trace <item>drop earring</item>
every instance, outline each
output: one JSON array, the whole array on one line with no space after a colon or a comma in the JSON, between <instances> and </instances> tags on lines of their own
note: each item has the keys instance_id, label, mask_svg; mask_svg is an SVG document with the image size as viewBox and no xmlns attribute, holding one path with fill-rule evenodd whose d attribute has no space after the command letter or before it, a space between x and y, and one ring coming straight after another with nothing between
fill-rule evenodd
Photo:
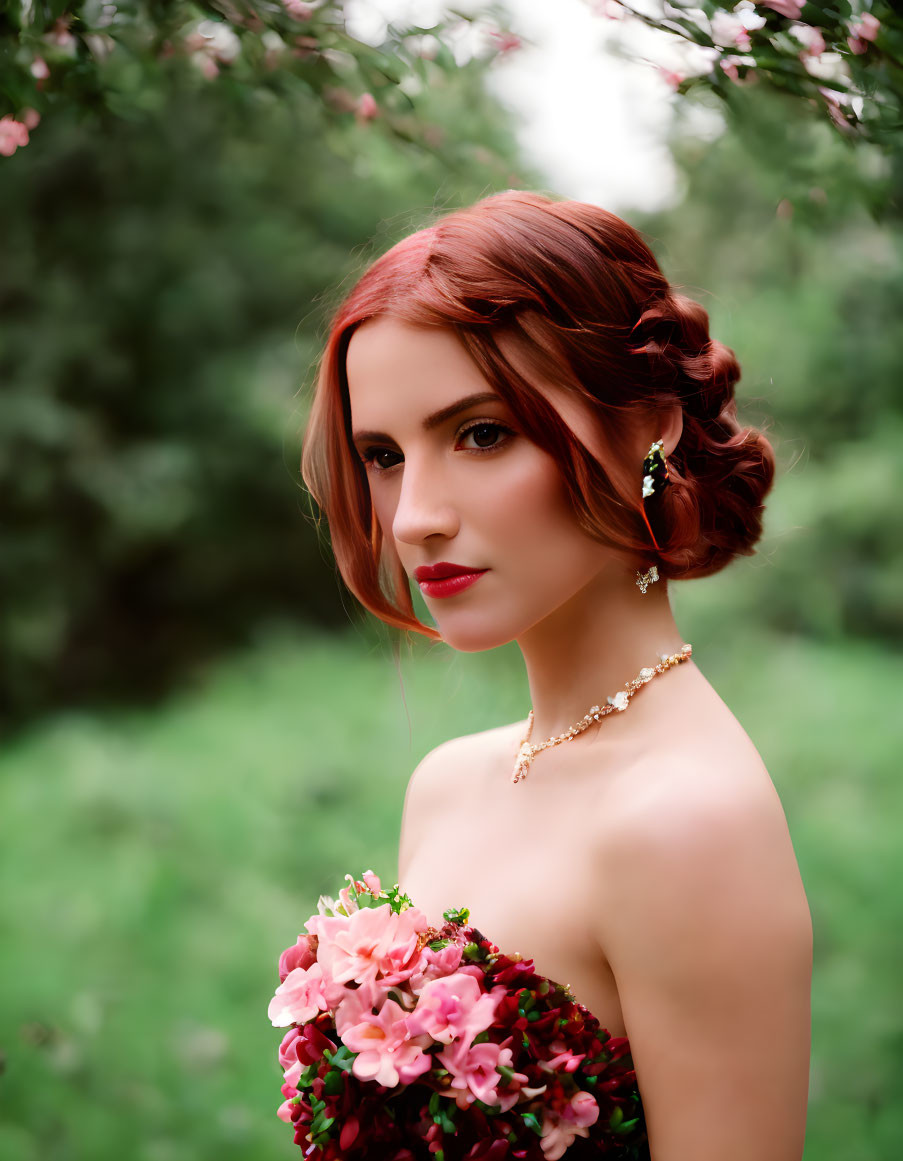
<instances>
[{"instance_id":1,"label":"drop earring","mask_svg":"<svg viewBox=\"0 0 903 1161\"><path fill-rule=\"evenodd\" d=\"M659 496L670 481L670 476L666 458L663 451L663 437L652 443L643 461L642 506L641 511L654 545L660 550L645 511L645 502L648 497ZM653 564L646 573L636 572L636 584L644 595L649 585L660 579L657 566Z\"/></svg>"},{"instance_id":2,"label":"drop earring","mask_svg":"<svg viewBox=\"0 0 903 1161\"><path fill-rule=\"evenodd\" d=\"M645 594L648 586L658 580L659 576L656 565L652 565L650 569L645 573L636 572L636 582L642 593Z\"/></svg>"}]
</instances>

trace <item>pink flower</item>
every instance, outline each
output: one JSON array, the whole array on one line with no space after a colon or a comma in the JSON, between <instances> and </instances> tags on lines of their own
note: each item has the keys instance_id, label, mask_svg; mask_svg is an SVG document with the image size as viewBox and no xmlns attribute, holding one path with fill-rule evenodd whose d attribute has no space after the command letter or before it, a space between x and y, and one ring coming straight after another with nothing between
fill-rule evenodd
<instances>
[{"instance_id":1,"label":"pink flower","mask_svg":"<svg viewBox=\"0 0 903 1161\"><path fill-rule=\"evenodd\" d=\"M457 972L450 976L437 978L426 983L408 1020L409 1031L414 1035L426 1032L432 1039L447 1045L457 1038L467 1046L481 1032L489 1028L493 1021L499 1003L506 990L501 985L490 993L484 992L473 975Z\"/></svg>"},{"instance_id":2,"label":"pink flower","mask_svg":"<svg viewBox=\"0 0 903 1161\"><path fill-rule=\"evenodd\" d=\"M356 110L356 115L359 120L365 121L374 119L379 113L379 107L373 96L369 92L365 92L360 97L357 103Z\"/></svg>"},{"instance_id":3,"label":"pink flower","mask_svg":"<svg viewBox=\"0 0 903 1161\"><path fill-rule=\"evenodd\" d=\"M292 1100L287 1099L277 1110L277 1116L281 1119L290 1124L292 1120L291 1112L295 1106Z\"/></svg>"},{"instance_id":4,"label":"pink flower","mask_svg":"<svg viewBox=\"0 0 903 1161\"><path fill-rule=\"evenodd\" d=\"M204 77L209 80L213 80L218 76L219 68L215 61L204 51L198 51L191 54L191 61L201 72Z\"/></svg>"},{"instance_id":5,"label":"pink flower","mask_svg":"<svg viewBox=\"0 0 903 1161\"><path fill-rule=\"evenodd\" d=\"M805 24L792 25L791 31L797 40L805 46L800 54L800 59L819 56L825 52L827 46L821 31L816 27Z\"/></svg>"},{"instance_id":6,"label":"pink flower","mask_svg":"<svg viewBox=\"0 0 903 1161\"><path fill-rule=\"evenodd\" d=\"M284 6L287 12L296 20L306 20L310 18L315 10L312 4L303 2L303 0L282 0Z\"/></svg>"},{"instance_id":7,"label":"pink flower","mask_svg":"<svg viewBox=\"0 0 903 1161\"><path fill-rule=\"evenodd\" d=\"M599 1117L599 1107L595 1097L590 1093L579 1089L559 1113L552 1109L546 1109L543 1122L541 1145L546 1161L556 1161L565 1153L576 1137L587 1137L589 1128Z\"/></svg>"},{"instance_id":8,"label":"pink flower","mask_svg":"<svg viewBox=\"0 0 903 1161\"><path fill-rule=\"evenodd\" d=\"M739 81L739 74L737 68L738 58L733 56L722 57L720 62L720 66L724 72L732 81Z\"/></svg>"},{"instance_id":9,"label":"pink flower","mask_svg":"<svg viewBox=\"0 0 903 1161\"><path fill-rule=\"evenodd\" d=\"M661 66L658 66L660 72L666 82L676 90L685 78L684 74L674 71L668 70Z\"/></svg>"},{"instance_id":10,"label":"pink flower","mask_svg":"<svg viewBox=\"0 0 903 1161\"><path fill-rule=\"evenodd\" d=\"M294 968L277 988L268 1008L268 1015L274 1027L284 1027L293 1023L302 1024L314 1018L318 1012L328 1010L329 1004L324 989L324 974L320 963L315 962L308 968Z\"/></svg>"},{"instance_id":11,"label":"pink flower","mask_svg":"<svg viewBox=\"0 0 903 1161\"><path fill-rule=\"evenodd\" d=\"M429 927L425 914L414 906L399 913L393 912L389 902L373 908L362 908L347 916L312 916L304 925L319 938L317 957L325 975L338 984L354 980L359 983L372 982L381 973L387 983L397 983L408 977L417 965L418 935Z\"/></svg>"},{"instance_id":12,"label":"pink flower","mask_svg":"<svg viewBox=\"0 0 903 1161\"><path fill-rule=\"evenodd\" d=\"M293 1025L286 1033L280 1045L278 1054L280 1066L284 1069L291 1068L299 1059L297 1053L299 1039L301 1036L301 1029Z\"/></svg>"},{"instance_id":13,"label":"pink flower","mask_svg":"<svg viewBox=\"0 0 903 1161\"><path fill-rule=\"evenodd\" d=\"M557 1070L563 1066L566 1072L571 1073L576 1069L585 1057L585 1053L574 1054L568 1048L545 1062L545 1067Z\"/></svg>"},{"instance_id":14,"label":"pink flower","mask_svg":"<svg viewBox=\"0 0 903 1161\"><path fill-rule=\"evenodd\" d=\"M408 1012L390 996L386 998L377 1012L373 1011L377 994L372 985L365 985L348 993L336 1012L336 1029L344 1044L353 1052L358 1053L352 1064L352 1073L361 1081L372 1080L388 1087L411 1083L431 1067L432 1058L422 1050L430 1045L428 1037L415 1038L410 1035L406 1023Z\"/></svg>"},{"instance_id":15,"label":"pink flower","mask_svg":"<svg viewBox=\"0 0 903 1161\"><path fill-rule=\"evenodd\" d=\"M489 34L497 43L497 51L501 55L519 48L522 46L521 38L509 31L493 30Z\"/></svg>"},{"instance_id":16,"label":"pink flower","mask_svg":"<svg viewBox=\"0 0 903 1161\"><path fill-rule=\"evenodd\" d=\"M847 42L852 52L856 54L864 54L868 48L868 42L874 42L881 27L880 21L871 14L863 14L859 21L851 24L850 29L851 35L847 38Z\"/></svg>"},{"instance_id":17,"label":"pink flower","mask_svg":"<svg viewBox=\"0 0 903 1161\"><path fill-rule=\"evenodd\" d=\"M347 886L339 890L339 902L346 915L350 915L353 912L359 910L359 906L357 902L351 898L350 887Z\"/></svg>"},{"instance_id":18,"label":"pink flower","mask_svg":"<svg viewBox=\"0 0 903 1161\"><path fill-rule=\"evenodd\" d=\"M618 0L594 0L592 6L592 10L595 15L600 15L610 19L623 19L626 13Z\"/></svg>"},{"instance_id":19,"label":"pink flower","mask_svg":"<svg viewBox=\"0 0 903 1161\"><path fill-rule=\"evenodd\" d=\"M17 148L26 146L29 141L29 133L25 124L16 120L9 114L0 119L0 155L11 156Z\"/></svg>"},{"instance_id":20,"label":"pink flower","mask_svg":"<svg viewBox=\"0 0 903 1161\"><path fill-rule=\"evenodd\" d=\"M30 71L32 76L41 81L47 79L51 73L45 60L39 56L34 58L30 66Z\"/></svg>"},{"instance_id":21,"label":"pink flower","mask_svg":"<svg viewBox=\"0 0 903 1161\"><path fill-rule=\"evenodd\" d=\"M316 958L312 946L313 938L309 935L299 935L296 944L285 949L280 956L279 969L280 982L284 982L289 973L296 968L309 968Z\"/></svg>"},{"instance_id":22,"label":"pink flower","mask_svg":"<svg viewBox=\"0 0 903 1161\"><path fill-rule=\"evenodd\" d=\"M805 5L805 0L757 0L757 6L770 8L789 18L795 19L799 17Z\"/></svg>"},{"instance_id":23,"label":"pink flower","mask_svg":"<svg viewBox=\"0 0 903 1161\"><path fill-rule=\"evenodd\" d=\"M21 117L22 121L29 131L33 129L40 123L41 116L35 108L27 107L22 110Z\"/></svg>"},{"instance_id":24,"label":"pink flower","mask_svg":"<svg viewBox=\"0 0 903 1161\"><path fill-rule=\"evenodd\" d=\"M279 1062L284 1071L284 1084L295 1089L301 1073L308 1064L298 1054L298 1049L304 1044L300 1039L300 1028L292 1027L285 1035L279 1049Z\"/></svg>"},{"instance_id":25,"label":"pink flower","mask_svg":"<svg viewBox=\"0 0 903 1161\"><path fill-rule=\"evenodd\" d=\"M362 873L362 878L368 890L376 897L380 896L381 888L381 883L379 878L371 869Z\"/></svg>"},{"instance_id":26,"label":"pink flower","mask_svg":"<svg viewBox=\"0 0 903 1161\"><path fill-rule=\"evenodd\" d=\"M449 1071L451 1078L450 1090L454 1092L457 1106L465 1109L476 1099L491 1105L497 1103L497 1089L501 1076L496 1069L497 1065L511 1067L513 1059L511 1049L487 1040L483 1043L467 1046L463 1044L451 1046L440 1051L437 1058Z\"/></svg>"},{"instance_id":27,"label":"pink flower","mask_svg":"<svg viewBox=\"0 0 903 1161\"><path fill-rule=\"evenodd\" d=\"M859 21L851 25L850 31L853 35L868 41L874 42L881 27L881 23L873 14L867 13L862 15Z\"/></svg>"},{"instance_id":28,"label":"pink flower","mask_svg":"<svg viewBox=\"0 0 903 1161\"><path fill-rule=\"evenodd\" d=\"M841 106L841 102L845 99L845 94L840 91L819 86L818 91L824 97L829 115L837 128L843 132L849 132L851 128L850 123Z\"/></svg>"},{"instance_id":29,"label":"pink flower","mask_svg":"<svg viewBox=\"0 0 903 1161\"><path fill-rule=\"evenodd\" d=\"M54 45L59 49L74 57L77 51L77 43L76 39L69 30L68 24L72 16L63 16L56 20L50 31L46 33L43 38L46 42Z\"/></svg>"},{"instance_id":30,"label":"pink flower","mask_svg":"<svg viewBox=\"0 0 903 1161\"><path fill-rule=\"evenodd\" d=\"M744 49L748 49L751 43L749 33L738 17L720 11L715 13L711 19L711 32L712 38L715 43L724 47L737 46Z\"/></svg>"},{"instance_id":31,"label":"pink flower","mask_svg":"<svg viewBox=\"0 0 903 1161\"><path fill-rule=\"evenodd\" d=\"M409 978L409 985L414 993L419 995L427 982L438 977L450 976L458 969L463 955L463 949L458 943L450 943L445 947L435 951L428 946L423 947L418 965Z\"/></svg>"}]
</instances>

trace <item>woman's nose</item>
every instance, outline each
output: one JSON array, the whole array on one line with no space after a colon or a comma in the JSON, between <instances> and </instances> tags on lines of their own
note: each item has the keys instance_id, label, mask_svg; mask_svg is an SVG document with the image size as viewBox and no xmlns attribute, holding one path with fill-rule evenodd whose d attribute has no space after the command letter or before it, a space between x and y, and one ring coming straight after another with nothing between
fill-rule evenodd
<instances>
[{"instance_id":1,"label":"woman's nose","mask_svg":"<svg viewBox=\"0 0 903 1161\"><path fill-rule=\"evenodd\" d=\"M430 536L439 535L450 538L456 534L459 526L459 519L441 472L436 470L436 465L418 464L410 458L404 462L399 497L393 520L393 535L397 540L411 544L421 543Z\"/></svg>"}]
</instances>

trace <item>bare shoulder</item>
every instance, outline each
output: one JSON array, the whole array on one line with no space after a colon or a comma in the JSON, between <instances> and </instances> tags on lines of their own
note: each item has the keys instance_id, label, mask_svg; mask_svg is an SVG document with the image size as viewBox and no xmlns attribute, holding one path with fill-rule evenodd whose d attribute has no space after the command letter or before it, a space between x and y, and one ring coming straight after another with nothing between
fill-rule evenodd
<instances>
[{"instance_id":1,"label":"bare shoulder","mask_svg":"<svg viewBox=\"0 0 903 1161\"><path fill-rule=\"evenodd\" d=\"M713 1161L729 1156L739 1161L760 1157L756 1128L763 1108L769 1108L770 1157L777 1161L797 1161L802 1156L809 1080L812 949L811 916L781 801L763 762L743 731L723 722L717 737L682 746L633 796L620 795L616 819L606 828L598 855L600 895L594 930L614 975L643 1098L653 1155Z\"/></svg>"},{"instance_id":2,"label":"bare shoulder","mask_svg":"<svg viewBox=\"0 0 903 1161\"><path fill-rule=\"evenodd\" d=\"M407 867L412 848L411 836L422 832L429 820L446 807L450 792L460 793L463 776L482 767L505 748L515 744L515 735L525 724L521 721L449 739L430 750L419 762L409 778L403 807L398 861L400 878Z\"/></svg>"}]
</instances>

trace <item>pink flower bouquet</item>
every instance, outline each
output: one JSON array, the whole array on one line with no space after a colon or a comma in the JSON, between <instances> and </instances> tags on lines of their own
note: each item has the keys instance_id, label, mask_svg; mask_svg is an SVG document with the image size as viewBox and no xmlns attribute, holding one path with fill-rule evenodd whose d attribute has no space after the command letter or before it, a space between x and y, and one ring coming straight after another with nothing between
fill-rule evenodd
<instances>
[{"instance_id":1,"label":"pink flower bouquet","mask_svg":"<svg viewBox=\"0 0 903 1161\"><path fill-rule=\"evenodd\" d=\"M444 912L445 926L434 928L397 886L386 892L370 870L357 881L349 874L337 901L323 895L303 934L279 957L280 984L267 1009L273 1026L288 1028L278 1051L284 1079L279 1117L294 1125L294 1141L311 1161L356 1158L391 1161L555 1161L567 1152L567 1160L605 1155L635 1161L649 1156L641 1103L626 1038L612 1038L566 988L535 973L532 960L504 954L468 922L468 910Z\"/></svg>"}]
</instances>

